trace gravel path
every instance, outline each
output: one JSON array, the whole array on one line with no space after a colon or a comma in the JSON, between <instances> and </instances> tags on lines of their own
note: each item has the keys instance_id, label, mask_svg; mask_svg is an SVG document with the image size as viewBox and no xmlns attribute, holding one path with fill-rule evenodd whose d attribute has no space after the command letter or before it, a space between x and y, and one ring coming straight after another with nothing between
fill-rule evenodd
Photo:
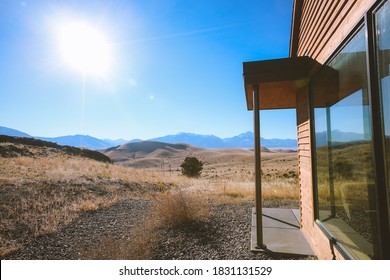
<instances>
[{"instance_id":1,"label":"gravel path","mask_svg":"<svg viewBox=\"0 0 390 280\"><path fill-rule=\"evenodd\" d=\"M106 209L84 214L78 221L57 233L40 237L26 245L21 250L4 258L5 259L100 259L125 258L112 252L119 250L122 244L128 243L132 239L131 230L144 221L152 202L141 200L126 200ZM157 233L160 241L153 244L151 259L185 259L189 260L202 259L273 259L269 255L261 253L251 253L250 248L251 203L243 203L241 204L230 204L214 205L209 220L205 222L189 224L172 229L160 229ZM294 203L289 202L281 204L276 206L295 207ZM275 207L275 202L267 202L264 206Z\"/></svg>"},{"instance_id":2,"label":"gravel path","mask_svg":"<svg viewBox=\"0 0 390 280\"><path fill-rule=\"evenodd\" d=\"M104 258L106 247L101 243L108 239L120 240L128 238L130 228L143 218L145 214L150 207L151 202L142 200L127 200L116 204L106 209L102 209L97 211L83 214L79 220L60 231L56 233L39 237L32 242L26 245L19 251L6 257L5 259L26 259L31 260L35 259L48 260L61 260L84 259L86 255L90 255L93 251L92 258Z\"/></svg>"},{"instance_id":3,"label":"gravel path","mask_svg":"<svg viewBox=\"0 0 390 280\"><path fill-rule=\"evenodd\" d=\"M162 242L154 247L154 259L171 259L194 260L198 259L203 260L256 260L254 259L269 260L276 259L277 256L272 256L262 253L254 253L250 251L251 233L251 216L253 203L242 203L240 204L229 204L213 205L212 212L209 221L203 223L191 224L182 227L160 231L159 234L162 238ZM296 202L288 201L273 200L264 202L264 207L272 207L297 208Z\"/></svg>"},{"instance_id":4,"label":"gravel path","mask_svg":"<svg viewBox=\"0 0 390 280\"><path fill-rule=\"evenodd\" d=\"M164 230L159 234L163 236L162 241L154 250L156 259L211 259L215 260L226 259L271 259L270 256L263 254L255 254L250 251L251 209L252 205L246 204L241 204L237 205L231 204L226 204L222 205L217 205L213 206L211 218L206 222L186 225L185 227L176 228L168 230Z\"/></svg>"}]
</instances>

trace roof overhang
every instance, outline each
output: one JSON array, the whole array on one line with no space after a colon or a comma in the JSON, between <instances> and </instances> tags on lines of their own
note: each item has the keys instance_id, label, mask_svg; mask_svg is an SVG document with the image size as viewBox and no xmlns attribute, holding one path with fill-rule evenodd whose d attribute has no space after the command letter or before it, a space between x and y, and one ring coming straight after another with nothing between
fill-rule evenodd
<instances>
[{"instance_id":1,"label":"roof overhang","mask_svg":"<svg viewBox=\"0 0 390 280\"><path fill-rule=\"evenodd\" d=\"M253 85L259 85L260 105L260 110L273 109L287 109L296 107L296 93L306 87L310 75L320 64L314 60L308 57L292 57L288 58L248 62L243 62L243 71L245 91L248 110L253 110Z\"/></svg>"}]
</instances>

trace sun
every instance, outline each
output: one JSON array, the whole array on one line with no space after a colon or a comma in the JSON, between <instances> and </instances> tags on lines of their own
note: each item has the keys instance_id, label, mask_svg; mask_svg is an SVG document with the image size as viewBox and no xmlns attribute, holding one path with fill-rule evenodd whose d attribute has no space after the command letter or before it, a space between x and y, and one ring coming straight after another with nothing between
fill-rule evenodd
<instances>
[{"instance_id":1,"label":"sun","mask_svg":"<svg viewBox=\"0 0 390 280\"><path fill-rule=\"evenodd\" d=\"M57 31L59 52L63 63L75 70L81 72L82 74L96 76L103 76L107 75L110 69L112 61L112 52L107 38L100 31L84 22L73 21L67 22L60 25Z\"/></svg>"}]
</instances>

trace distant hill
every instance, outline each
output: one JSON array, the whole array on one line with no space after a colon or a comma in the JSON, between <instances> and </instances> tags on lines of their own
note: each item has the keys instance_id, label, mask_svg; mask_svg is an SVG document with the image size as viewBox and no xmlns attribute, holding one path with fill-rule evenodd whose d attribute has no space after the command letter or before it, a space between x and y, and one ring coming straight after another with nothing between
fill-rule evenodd
<instances>
[{"instance_id":1,"label":"distant hill","mask_svg":"<svg viewBox=\"0 0 390 280\"><path fill-rule=\"evenodd\" d=\"M32 137L29 134L22 132L21 131L9 128L0 126L0 135L14 136L19 137Z\"/></svg>"},{"instance_id":2,"label":"distant hill","mask_svg":"<svg viewBox=\"0 0 390 280\"><path fill-rule=\"evenodd\" d=\"M216 136L212 135L204 135L189 133L184 133L183 132L173 135L169 135L161 137L150 139L152 141L156 141L160 142L176 144L177 143L184 143L199 147L206 148L222 148L226 147L226 145L224 141L220 138Z\"/></svg>"},{"instance_id":3,"label":"distant hill","mask_svg":"<svg viewBox=\"0 0 390 280\"><path fill-rule=\"evenodd\" d=\"M110 143L106 141L93 137L86 135L74 135L70 136L64 136L51 138L43 137L36 137L39 139L56 143L60 145L64 145L83 148L86 148L94 150L99 150L108 148L114 146L115 144Z\"/></svg>"},{"instance_id":4,"label":"distant hill","mask_svg":"<svg viewBox=\"0 0 390 280\"><path fill-rule=\"evenodd\" d=\"M159 141L169 143L186 143L195 146L205 148L253 148L254 136L253 132L248 132L229 138L220 138L216 136L212 135L202 135L190 133L184 133L182 132L177 134L156 138L150 139L154 141ZM272 149L290 149L297 150L297 140L293 139L267 139L261 138L261 145L267 148Z\"/></svg>"},{"instance_id":5,"label":"distant hill","mask_svg":"<svg viewBox=\"0 0 390 280\"><path fill-rule=\"evenodd\" d=\"M149 158L150 159L157 159L173 157L177 156L178 154L187 153L191 151L199 149L200 148L193 147L187 144L175 144L165 143L154 141L143 141L139 142L134 142L110 148L102 152L111 158L114 162L141 159Z\"/></svg>"},{"instance_id":6,"label":"distant hill","mask_svg":"<svg viewBox=\"0 0 390 280\"><path fill-rule=\"evenodd\" d=\"M112 146L116 146L128 143L130 141L123 139L118 139L114 140L105 138L106 139L102 139L105 143L109 143ZM141 141L140 139L139 141Z\"/></svg>"},{"instance_id":7,"label":"distant hill","mask_svg":"<svg viewBox=\"0 0 390 280\"><path fill-rule=\"evenodd\" d=\"M351 132L345 132L338 130L332 130L332 142L338 144L336 143L355 142L360 141L364 141L364 135L359 133ZM319 147L327 145L327 135L326 131L322 131L324 132L320 132L316 133L316 146Z\"/></svg>"},{"instance_id":8,"label":"distant hill","mask_svg":"<svg viewBox=\"0 0 390 280\"><path fill-rule=\"evenodd\" d=\"M103 162L111 163L112 162L110 158L100 152L68 146L64 146L54 143L33 138L19 137L0 135L0 157L13 157L24 156L31 157L42 156L46 157L53 154L65 154L75 156L79 156L88 158Z\"/></svg>"},{"instance_id":9,"label":"distant hill","mask_svg":"<svg viewBox=\"0 0 390 280\"><path fill-rule=\"evenodd\" d=\"M26 133L13 129L5 127L0 126L0 135L12 136L21 137L25 137L38 139L55 143L59 145L63 145L81 148L87 148L93 150L97 150L106 149L110 147L119 145L127 142L127 140L120 139L118 140L114 140L106 139L102 140L91 136L85 135L74 135L55 137L48 137L32 136Z\"/></svg>"},{"instance_id":10,"label":"distant hill","mask_svg":"<svg viewBox=\"0 0 390 280\"><path fill-rule=\"evenodd\" d=\"M201 148L186 144L175 144L152 141L144 141L140 142L129 143L107 149L102 152L114 161L127 166L138 168L153 168L178 169L186 156L196 156L201 160L210 164L212 163L218 165L228 165L233 162L244 164L244 162L252 163L254 154L252 150L248 149L236 148L212 149ZM263 152L270 152L267 148L262 148Z\"/></svg>"},{"instance_id":11,"label":"distant hill","mask_svg":"<svg viewBox=\"0 0 390 280\"><path fill-rule=\"evenodd\" d=\"M293 139L279 139L275 138L271 139L267 139L261 138L261 144L266 147L270 149L288 149L297 150L297 140Z\"/></svg>"}]
</instances>

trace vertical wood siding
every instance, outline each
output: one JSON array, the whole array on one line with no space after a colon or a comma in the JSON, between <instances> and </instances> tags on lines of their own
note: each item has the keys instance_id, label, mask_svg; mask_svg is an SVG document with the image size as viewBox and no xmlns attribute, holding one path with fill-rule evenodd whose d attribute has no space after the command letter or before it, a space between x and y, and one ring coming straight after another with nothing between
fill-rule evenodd
<instances>
[{"instance_id":1,"label":"vertical wood siding","mask_svg":"<svg viewBox=\"0 0 390 280\"><path fill-rule=\"evenodd\" d=\"M297 129L298 151L299 175L301 219L301 228L304 229L311 227L313 222L313 205L311 167L311 158L310 135L309 105L307 88L299 92L296 97L297 111Z\"/></svg>"},{"instance_id":2,"label":"vertical wood siding","mask_svg":"<svg viewBox=\"0 0 390 280\"><path fill-rule=\"evenodd\" d=\"M363 17L366 11L371 7L375 0L326 0L322 1L314 0L304 0L300 13L301 17L298 30L298 34L293 34L293 36L298 36L298 41L297 52L292 56L309 56L321 63L324 63L345 38L353 28Z\"/></svg>"}]
</instances>

